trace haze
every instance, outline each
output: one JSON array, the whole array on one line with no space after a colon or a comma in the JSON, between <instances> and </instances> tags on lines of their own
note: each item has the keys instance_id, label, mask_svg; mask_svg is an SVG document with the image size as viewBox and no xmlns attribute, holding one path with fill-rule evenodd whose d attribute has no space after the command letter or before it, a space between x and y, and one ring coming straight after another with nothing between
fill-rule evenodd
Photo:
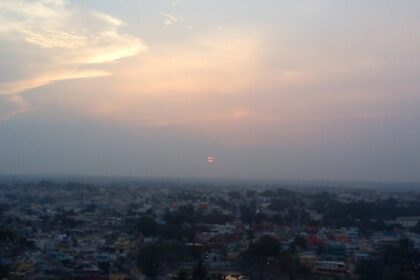
<instances>
[{"instance_id":1,"label":"haze","mask_svg":"<svg viewBox=\"0 0 420 280\"><path fill-rule=\"evenodd\" d=\"M149 1L131 0L77 0L1 0L0 9L0 174L59 174L176 177L314 179L322 180L420 181L420 31L420 1L316 1L232 0L228 1L158 0ZM214 161L210 166L207 159L214 156Z\"/></svg>"}]
</instances>

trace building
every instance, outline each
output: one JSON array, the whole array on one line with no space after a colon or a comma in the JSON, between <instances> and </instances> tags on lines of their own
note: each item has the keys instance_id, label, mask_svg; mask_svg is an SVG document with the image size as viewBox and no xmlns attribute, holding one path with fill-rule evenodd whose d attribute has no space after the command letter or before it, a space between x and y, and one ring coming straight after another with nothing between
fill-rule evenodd
<instances>
[{"instance_id":1,"label":"building","mask_svg":"<svg viewBox=\"0 0 420 280\"><path fill-rule=\"evenodd\" d=\"M396 219L396 223L399 224L405 228L409 228L414 227L419 223L420 219L420 217L400 217Z\"/></svg>"},{"instance_id":2,"label":"building","mask_svg":"<svg viewBox=\"0 0 420 280\"><path fill-rule=\"evenodd\" d=\"M345 262L327 261L319 261L315 263L314 272L315 273L320 275L327 276L340 277L338 278L344 277L348 274L347 269Z\"/></svg>"}]
</instances>

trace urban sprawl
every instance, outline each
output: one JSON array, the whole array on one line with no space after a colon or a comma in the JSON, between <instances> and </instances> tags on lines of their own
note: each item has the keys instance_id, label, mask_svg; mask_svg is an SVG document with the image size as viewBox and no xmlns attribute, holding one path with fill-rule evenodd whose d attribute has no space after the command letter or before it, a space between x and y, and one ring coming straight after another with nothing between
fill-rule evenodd
<instances>
[{"instance_id":1,"label":"urban sprawl","mask_svg":"<svg viewBox=\"0 0 420 280\"><path fill-rule=\"evenodd\" d=\"M78 183L41 181L37 182L8 182L0 184L0 279L105 279L109 280L148 279L236 280L243 279L314 279L420 279L420 193L415 190L368 188L292 186L274 184L254 185L158 181L129 183Z\"/></svg>"}]
</instances>

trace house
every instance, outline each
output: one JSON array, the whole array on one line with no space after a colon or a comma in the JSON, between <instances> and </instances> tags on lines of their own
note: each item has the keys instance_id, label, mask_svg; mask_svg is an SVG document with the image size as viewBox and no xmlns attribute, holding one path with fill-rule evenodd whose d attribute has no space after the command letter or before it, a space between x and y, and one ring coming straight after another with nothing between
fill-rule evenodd
<instances>
[{"instance_id":1,"label":"house","mask_svg":"<svg viewBox=\"0 0 420 280\"><path fill-rule=\"evenodd\" d=\"M405 228L410 228L414 227L419 223L420 219L420 217L399 217L396 219L396 223L399 224Z\"/></svg>"},{"instance_id":2,"label":"house","mask_svg":"<svg viewBox=\"0 0 420 280\"><path fill-rule=\"evenodd\" d=\"M345 262L328 261L316 261L314 269L314 273L324 276L343 277L344 277L348 274L347 269Z\"/></svg>"}]
</instances>

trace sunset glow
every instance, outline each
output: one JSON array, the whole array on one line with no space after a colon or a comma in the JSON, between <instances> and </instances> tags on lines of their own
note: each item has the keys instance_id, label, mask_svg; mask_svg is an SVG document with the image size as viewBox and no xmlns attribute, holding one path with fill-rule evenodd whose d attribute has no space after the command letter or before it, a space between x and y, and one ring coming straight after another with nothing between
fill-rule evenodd
<instances>
[{"instance_id":1,"label":"sunset glow","mask_svg":"<svg viewBox=\"0 0 420 280\"><path fill-rule=\"evenodd\" d=\"M417 12L420 8L418 1L405 1L396 10L393 1L348 3L340 1L228 1L154 1L44 0L24 1L4 0L0 4L0 56L2 75L0 79L0 129L4 161L15 163L3 166L5 171L21 173L42 173L51 166L64 173L114 173L153 175L161 172L169 176L207 174L190 164L207 150L229 155L214 176L252 176L322 178L367 179L395 180L399 178L420 179L414 166L420 166L420 131L417 124L420 119L419 66L415 59L420 55L420 22ZM87 151L64 160L69 148L76 142ZM20 157L20 142L14 140L17 133L29 151ZM78 142L58 140L64 135L70 138L82 135ZM31 168L26 162L44 162L38 168ZM31 146L31 138L41 139L39 146ZM97 165L97 154L105 158ZM213 157L208 156L208 164L214 163ZM81 160L85 165L72 164ZM46 152L49 158L41 158Z\"/></svg>"}]
</instances>

